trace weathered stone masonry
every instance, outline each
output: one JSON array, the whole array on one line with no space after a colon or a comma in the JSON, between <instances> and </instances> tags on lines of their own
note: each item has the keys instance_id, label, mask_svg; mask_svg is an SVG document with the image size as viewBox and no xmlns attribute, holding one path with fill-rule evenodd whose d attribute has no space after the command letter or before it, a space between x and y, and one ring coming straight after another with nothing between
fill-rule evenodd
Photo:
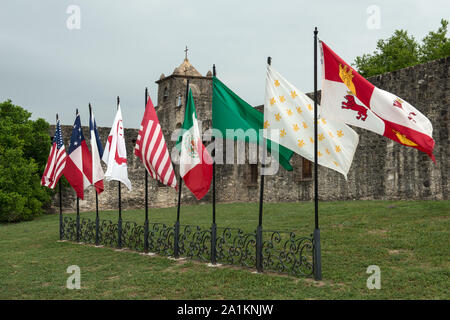
<instances>
[{"instance_id":1,"label":"weathered stone masonry","mask_svg":"<svg viewBox=\"0 0 450 320\"><path fill-rule=\"evenodd\" d=\"M365 130L354 128L361 137L347 181L338 172L319 166L319 193L321 200L382 199L436 199L449 199L448 171L449 165L449 132L448 109L449 104L448 81L450 57L370 78L368 80L378 87L398 95L412 104L431 120L434 130L436 165L431 161L427 155L417 150L397 144L388 139ZM184 118L184 107L186 79L189 78L194 97L198 117L202 122L204 131L211 127L212 80L210 70L204 77L186 60L169 76L162 75L157 82L159 87L156 110L170 151L173 147L170 137L173 130L180 127ZM259 184L258 169L256 165L246 164L242 165L216 165L216 186L217 202L257 202L259 195ZM310 166L297 155L291 161L295 171L288 172L281 168L277 176L267 176L265 180L265 201L273 202L284 201L308 201L313 199L313 183L310 172ZM129 176L134 190L128 191L126 187L122 187L122 205L124 209L138 209L144 207L144 168L133 152L138 129L125 129ZM176 205L177 194L174 189L164 186L149 178L149 202L151 207L164 207ZM117 209L117 182L105 182L105 190L99 197L100 210ZM80 209L84 211L95 210L95 191L90 187L85 193L85 200L80 201ZM64 190L63 205L66 212L75 210L75 193L71 188ZM199 203L184 186L182 192L182 203ZM72 126L62 126L65 144L68 148ZM103 144L109 133L110 128L98 128ZM211 199L211 190L201 202L209 203ZM57 207L59 197L55 196L53 209ZM83 128L88 143L88 127ZM55 131L52 126L51 135Z\"/></svg>"}]
</instances>

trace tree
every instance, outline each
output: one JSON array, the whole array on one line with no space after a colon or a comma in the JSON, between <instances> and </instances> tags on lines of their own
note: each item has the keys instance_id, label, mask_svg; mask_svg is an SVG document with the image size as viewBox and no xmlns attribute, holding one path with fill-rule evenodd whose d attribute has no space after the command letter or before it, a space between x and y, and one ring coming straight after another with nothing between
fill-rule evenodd
<instances>
[{"instance_id":1,"label":"tree","mask_svg":"<svg viewBox=\"0 0 450 320\"><path fill-rule=\"evenodd\" d=\"M19 106L13 105L10 100L0 103L0 222L14 222L31 219L42 212L43 205L49 202L51 191L40 186L40 181L46 162L50 146L49 125L45 120L41 119L34 121L29 119L32 114Z\"/></svg>"},{"instance_id":2,"label":"tree","mask_svg":"<svg viewBox=\"0 0 450 320\"><path fill-rule=\"evenodd\" d=\"M372 55L368 54L356 58L354 63L358 71L363 77L367 77L411 66L419 63L419 45L416 41L413 36L409 36L406 30L396 30L392 36L386 40L380 39L377 43L377 49Z\"/></svg>"},{"instance_id":3,"label":"tree","mask_svg":"<svg viewBox=\"0 0 450 320\"><path fill-rule=\"evenodd\" d=\"M436 33L432 31L423 39L423 45L420 44L404 30L396 30L392 36L386 40L380 39L377 43L377 47L373 54L364 54L355 58L354 65L360 74L364 77L368 77L392 71L426 62L448 56L450 55L450 40L446 37L448 21L441 19L441 26Z\"/></svg>"},{"instance_id":4,"label":"tree","mask_svg":"<svg viewBox=\"0 0 450 320\"><path fill-rule=\"evenodd\" d=\"M432 31L423 39L423 44L420 50L421 57L420 58L421 62L425 62L445 57L450 56L450 40L446 37L447 31L448 21L441 19L441 26L436 33Z\"/></svg>"}]
</instances>

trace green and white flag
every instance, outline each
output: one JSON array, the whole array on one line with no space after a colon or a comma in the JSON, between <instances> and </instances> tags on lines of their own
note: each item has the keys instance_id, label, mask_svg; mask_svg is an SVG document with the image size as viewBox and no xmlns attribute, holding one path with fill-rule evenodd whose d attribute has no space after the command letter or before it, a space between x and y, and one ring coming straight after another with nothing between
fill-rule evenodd
<instances>
[{"instance_id":1,"label":"green and white flag","mask_svg":"<svg viewBox=\"0 0 450 320\"><path fill-rule=\"evenodd\" d=\"M278 129L279 144L297 153L310 161L314 162L314 101L298 90L269 65L267 70L264 112L264 129ZM352 129L344 123L323 118L318 118L318 164L332 169L342 173L347 179L347 174L350 168L359 139L358 134ZM264 130L264 135L267 139L271 139L268 130Z\"/></svg>"},{"instance_id":2,"label":"green and white flag","mask_svg":"<svg viewBox=\"0 0 450 320\"><path fill-rule=\"evenodd\" d=\"M220 130L225 138L227 129L238 130L242 129L243 131L252 130L256 133L254 138L248 137L244 138L246 142L254 143L258 143L264 139L263 134L259 135L259 130L263 128L264 117L263 113L250 105L238 96L217 78L213 76L212 120L213 128ZM267 149L284 168L289 171L294 170L289 162L294 152L267 139ZM233 139L239 140L239 137L234 137Z\"/></svg>"}]
</instances>

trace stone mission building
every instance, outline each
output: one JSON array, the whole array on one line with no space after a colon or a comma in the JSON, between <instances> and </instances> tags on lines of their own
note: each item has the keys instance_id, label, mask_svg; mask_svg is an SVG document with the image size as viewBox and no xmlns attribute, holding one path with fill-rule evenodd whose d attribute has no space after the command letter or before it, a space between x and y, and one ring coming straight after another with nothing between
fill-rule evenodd
<instances>
[{"instance_id":1,"label":"stone mission building","mask_svg":"<svg viewBox=\"0 0 450 320\"><path fill-rule=\"evenodd\" d=\"M380 75L368 79L371 83L380 88L396 94L409 102L429 118L433 125L433 137L436 142L434 152L436 159L436 164L420 151L397 144L390 140L371 132L354 127L360 136L360 141L346 181L342 175L330 169L319 166L319 196L321 200L383 199L387 200L436 199L449 199L448 171L450 158L448 107L450 102L449 93L448 69L450 57ZM170 136L176 128L180 128L184 119L186 85L188 77L194 98L197 115L202 124L203 133L211 127L212 87L212 71L207 71L204 76L186 59L168 76L162 74L156 82L158 86L158 93L156 110L170 153L174 144ZM309 201L313 199L312 164L295 153L291 160L294 170L289 172L280 167L278 174L273 176L266 176L264 200L270 202L295 201ZM259 198L259 165L246 163L239 165L224 164L216 165L216 202L257 202ZM141 209L144 205L144 167L133 152L138 129L125 129L129 175L133 187L133 192L122 187L122 204L124 209ZM154 207L176 206L178 192L149 178L149 206ZM105 182L105 190L99 197L100 210L117 209L117 182ZM86 190L85 200L79 202L81 210L95 210L95 194L92 187ZM64 210L69 211L75 210L75 192L71 189L66 189L64 197ZM182 204L199 203L186 187L182 188ZM69 145L71 126L63 126L63 134L65 145ZM102 142L106 140L110 128L98 128ZM201 203L211 203L211 190L201 201ZM55 196L53 208L57 208L58 197ZM263 106L257 106L258 110L263 111ZM205 140L205 147L211 142ZM54 126L49 130L54 134ZM178 174L178 165L174 168ZM86 134L89 129L83 128Z\"/></svg>"}]
</instances>

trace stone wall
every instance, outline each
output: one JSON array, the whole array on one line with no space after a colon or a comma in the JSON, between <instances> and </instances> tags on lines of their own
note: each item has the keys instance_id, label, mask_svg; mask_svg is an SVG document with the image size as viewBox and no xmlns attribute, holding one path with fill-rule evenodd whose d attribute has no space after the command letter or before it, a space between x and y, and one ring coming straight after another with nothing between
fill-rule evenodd
<instances>
[{"instance_id":1,"label":"stone wall","mask_svg":"<svg viewBox=\"0 0 450 320\"><path fill-rule=\"evenodd\" d=\"M319 195L321 200L398 199L410 200L415 199L449 199L448 171L449 165L449 129L448 108L449 104L448 81L448 69L450 58L445 58L416 66L369 78L374 85L397 95L409 102L429 118L433 125L434 131L436 164L431 161L427 155L415 149L403 146L383 137L359 128L354 128L360 135L360 140L347 181L339 173L324 167L319 167ZM216 193L218 202L239 202L258 201L259 191L258 169L255 165L245 164L243 165L216 165ZM266 176L264 200L269 202L288 201L308 201L313 199L313 182L302 170L303 159L295 154L291 162L295 169L290 173L281 168L276 176ZM174 129L180 127L183 121L186 78L180 75L163 76L157 81L159 85L157 113L171 152L173 145L170 136ZM134 156L133 150L138 129L125 129L129 175L133 189L129 192L126 187L122 186L122 205L124 209L138 209L144 207L144 168L138 158ZM211 126L211 102L212 90L210 73L205 77L189 77L195 101L198 118L203 121L203 132ZM164 207L176 205L177 195L175 190L149 179L149 203L151 207ZM99 197L100 210L117 209L117 182L105 182L105 191ZM80 201L80 210L85 211L95 209L95 193L91 186L86 192L85 200ZM65 211L75 211L75 193L71 188L64 190L63 205ZM184 186L182 192L182 203L199 203ZM63 137L67 148L72 127L63 125ZM99 128L101 139L105 143L110 128ZM200 203L211 203L211 190ZM182 95L182 106L176 106L177 95ZM83 127L88 144L88 128ZM57 195L54 200L54 209L58 200ZM51 135L55 131L52 126Z\"/></svg>"}]
</instances>

